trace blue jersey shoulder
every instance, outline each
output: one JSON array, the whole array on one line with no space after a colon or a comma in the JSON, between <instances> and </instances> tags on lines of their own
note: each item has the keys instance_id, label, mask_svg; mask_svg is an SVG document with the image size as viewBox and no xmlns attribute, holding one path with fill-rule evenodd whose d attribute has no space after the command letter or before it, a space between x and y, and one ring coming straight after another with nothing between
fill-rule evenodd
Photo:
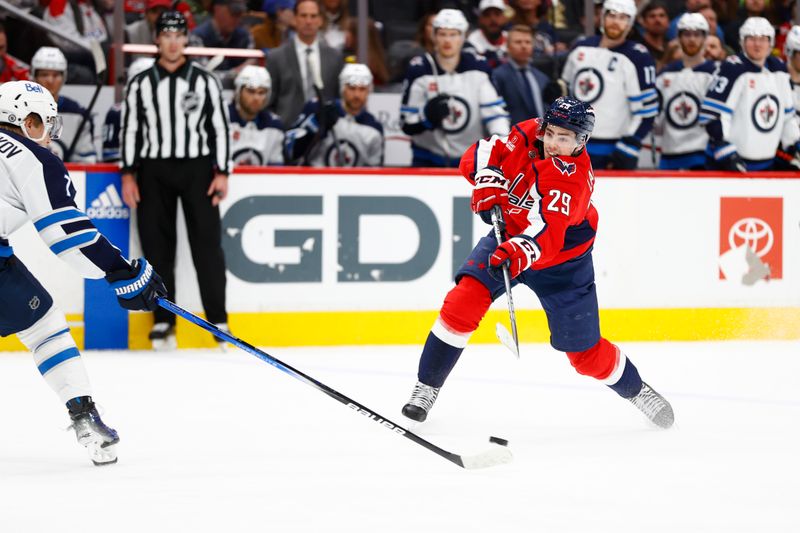
<instances>
[{"instance_id":1,"label":"blue jersey shoulder","mask_svg":"<svg viewBox=\"0 0 800 533\"><path fill-rule=\"evenodd\" d=\"M377 120L373 114L364 109L355 117L355 121L360 124L371 127L377 130L383 135L383 128L381 123Z\"/></svg>"},{"instance_id":2,"label":"blue jersey shoulder","mask_svg":"<svg viewBox=\"0 0 800 533\"><path fill-rule=\"evenodd\" d=\"M700 72L712 74L715 74L719 66L716 61L711 60L707 60L693 68L693 72Z\"/></svg>"},{"instance_id":3,"label":"blue jersey shoulder","mask_svg":"<svg viewBox=\"0 0 800 533\"><path fill-rule=\"evenodd\" d=\"M577 41L573 47L573 49L579 47L599 47L600 42L602 38L599 36L591 36Z\"/></svg>"},{"instance_id":4,"label":"blue jersey shoulder","mask_svg":"<svg viewBox=\"0 0 800 533\"><path fill-rule=\"evenodd\" d=\"M624 55L638 68L655 65L654 59L645 46L640 43L628 40L624 42L618 47L611 49L614 52Z\"/></svg>"},{"instance_id":5,"label":"blue jersey shoulder","mask_svg":"<svg viewBox=\"0 0 800 533\"><path fill-rule=\"evenodd\" d=\"M419 77L434 73L433 72L429 58L433 59L431 56L421 55L417 55L410 60L406 75L406 79L409 84Z\"/></svg>"},{"instance_id":6,"label":"blue jersey shoulder","mask_svg":"<svg viewBox=\"0 0 800 533\"><path fill-rule=\"evenodd\" d=\"M766 60L765 64L765 68L772 72L788 72L786 64L780 59L774 56L769 56Z\"/></svg>"},{"instance_id":7,"label":"blue jersey shoulder","mask_svg":"<svg viewBox=\"0 0 800 533\"><path fill-rule=\"evenodd\" d=\"M86 109L82 106L76 101L68 97L61 95L58 99L57 105L59 114L66 113L78 114L82 115L86 113Z\"/></svg>"},{"instance_id":8,"label":"blue jersey shoulder","mask_svg":"<svg viewBox=\"0 0 800 533\"><path fill-rule=\"evenodd\" d=\"M678 72L684 69L684 65L682 60L678 60L664 66L659 73L659 75L667 73Z\"/></svg>"},{"instance_id":9,"label":"blue jersey shoulder","mask_svg":"<svg viewBox=\"0 0 800 533\"><path fill-rule=\"evenodd\" d=\"M462 50L460 60L456 70L459 73L475 70L483 71L489 75L491 74L491 68L485 57L471 50Z\"/></svg>"}]
</instances>

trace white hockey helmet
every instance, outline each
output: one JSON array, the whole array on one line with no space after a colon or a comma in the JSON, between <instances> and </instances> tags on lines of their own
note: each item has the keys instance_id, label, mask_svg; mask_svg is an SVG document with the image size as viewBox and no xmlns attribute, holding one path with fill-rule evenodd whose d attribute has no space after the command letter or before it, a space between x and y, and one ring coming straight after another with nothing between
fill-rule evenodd
<instances>
[{"instance_id":1,"label":"white hockey helmet","mask_svg":"<svg viewBox=\"0 0 800 533\"><path fill-rule=\"evenodd\" d=\"M432 23L434 34L437 29L455 29L465 35L469 25L467 20L462 12L457 9L446 9L441 9L433 19Z\"/></svg>"},{"instance_id":2,"label":"white hockey helmet","mask_svg":"<svg viewBox=\"0 0 800 533\"><path fill-rule=\"evenodd\" d=\"M133 61L128 68L127 75L127 80L130 80L138 74L151 67L155 62L155 58L151 57L140 57Z\"/></svg>"},{"instance_id":3,"label":"white hockey helmet","mask_svg":"<svg viewBox=\"0 0 800 533\"><path fill-rule=\"evenodd\" d=\"M340 91L344 89L345 85L365 87L371 87L373 80L373 76L370 70L365 64L355 63L348 63L343 68L339 76Z\"/></svg>"},{"instance_id":4,"label":"white hockey helmet","mask_svg":"<svg viewBox=\"0 0 800 533\"><path fill-rule=\"evenodd\" d=\"M682 31L699 31L703 32L707 35L710 30L709 25L705 17L699 13L685 13L678 19L677 30L679 34Z\"/></svg>"},{"instance_id":5,"label":"white hockey helmet","mask_svg":"<svg viewBox=\"0 0 800 533\"><path fill-rule=\"evenodd\" d=\"M615 12L630 16L629 27L633 27L637 13L637 8L634 0L604 0L601 15L601 27L603 26L602 22L608 12Z\"/></svg>"},{"instance_id":6,"label":"white hockey helmet","mask_svg":"<svg viewBox=\"0 0 800 533\"><path fill-rule=\"evenodd\" d=\"M786 36L784 47L784 54L788 60L786 61L791 60L792 56L794 52L800 51L800 26L796 25L789 30Z\"/></svg>"},{"instance_id":7,"label":"white hockey helmet","mask_svg":"<svg viewBox=\"0 0 800 533\"><path fill-rule=\"evenodd\" d=\"M241 69L234 81L235 90L237 95L243 87L255 89L263 88L271 91L271 77L268 71L265 67L254 65L247 65Z\"/></svg>"},{"instance_id":8,"label":"white hockey helmet","mask_svg":"<svg viewBox=\"0 0 800 533\"><path fill-rule=\"evenodd\" d=\"M57 105L50 92L38 83L31 81L10 81L0 85L0 123L7 123L21 128L25 136L37 143L43 141L48 133L51 139L57 139L61 135L62 121L58 113ZM45 126L43 135L38 139L30 137L23 122L31 113L36 113L41 119Z\"/></svg>"},{"instance_id":9,"label":"white hockey helmet","mask_svg":"<svg viewBox=\"0 0 800 533\"><path fill-rule=\"evenodd\" d=\"M54 47L45 46L38 49L31 59L31 66L32 76L35 77L38 70L51 70L58 71L63 73L67 71L67 61L65 56L59 49Z\"/></svg>"},{"instance_id":10,"label":"white hockey helmet","mask_svg":"<svg viewBox=\"0 0 800 533\"><path fill-rule=\"evenodd\" d=\"M763 17L748 17L740 28L739 32L740 42L743 46L746 37L763 36L769 37L771 46L774 46L775 36L775 29L767 19Z\"/></svg>"}]
</instances>

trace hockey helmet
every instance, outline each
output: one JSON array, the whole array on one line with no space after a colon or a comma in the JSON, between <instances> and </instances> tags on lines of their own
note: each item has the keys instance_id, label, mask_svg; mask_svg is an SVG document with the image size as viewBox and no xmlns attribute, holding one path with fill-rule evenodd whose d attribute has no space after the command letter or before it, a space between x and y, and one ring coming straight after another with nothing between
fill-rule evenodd
<instances>
[{"instance_id":1,"label":"hockey helmet","mask_svg":"<svg viewBox=\"0 0 800 533\"><path fill-rule=\"evenodd\" d=\"M562 96L554 101L546 112L540 128L542 132L549 125L561 127L576 133L576 139L579 144L585 144L591 135L595 124L595 114L593 108L588 104L570 96Z\"/></svg>"},{"instance_id":2,"label":"hockey helmet","mask_svg":"<svg viewBox=\"0 0 800 533\"><path fill-rule=\"evenodd\" d=\"M238 94L243 87L251 88L255 89L260 88L271 90L271 77L267 69L263 67L255 65L248 65L243 67L234 80L235 91Z\"/></svg>"},{"instance_id":3,"label":"hockey helmet","mask_svg":"<svg viewBox=\"0 0 800 533\"><path fill-rule=\"evenodd\" d=\"M604 20L607 13L612 12L620 13L629 16L629 27L633 26L637 13L637 9L634 0L606 0L603 4L601 16L601 21Z\"/></svg>"},{"instance_id":4,"label":"hockey helmet","mask_svg":"<svg viewBox=\"0 0 800 533\"><path fill-rule=\"evenodd\" d=\"M188 34L188 25L185 17L180 11L172 10L170 11L165 11L161 13L155 23L156 35L158 35L162 32L166 31L175 32L180 32L184 34Z\"/></svg>"},{"instance_id":5,"label":"hockey helmet","mask_svg":"<svg viewBox=\"0 0 800 533\"><path fill-rule=\"evenodd\" d=\"M740 28L739 32L740 42L743 46L746 37L765 36L769 37L771 46L774 46L775 36L775 29L767 19L763 17L748 17Z\"/></svg>"},{"instance_id":6,"label":"hockey helmet","mask_svg":"<svg viewBox=\"0 0 800 533\"><path fill-rule=\"evenodd\" d=\"M10 81L0 85L0 123L7 123L21 128L25 136L37 143L43 141L48 133L51 139L57 139L61 135L62 121L58 113L57 105L50 92L38 83L31 81ZM38 139L30 137L23 122L31 113L36 113L41 119L45 126L44 134Z\"/></svg>"},{"instance_id":7,"label":"hockey helmet","mask_svg":"<svg viewBox=\"0 0 800 533\"><path fill-rule=\"evenodd\" d=\"M457 9L451 9L447 8L439 11L432 21L433 30L434 32L438 29L455 29L465 35L469 25L463 13Z\"/></svg>"},{"instance_id":8,"label":"hockey helmet","mask_svg":"<svg viewBox=\"0 0 800 533\"><path fill-rule=\"evenodd\" d=\"M32 77L36 77L37 71L42 70L52 70L64 73L67 71L67 61L65 56L59 49L54 47L45 46L39 48L31 59L31 65Z\"/></svg>"},{"instance_id":9,"label":"hockey helmet","mask_svg":"<svg viewBox=\"0 0 800 533\"><path fill-rule=\"evenodd\" d=\"M370 70L365 64L355 63L348 63L343 68L339 76L340 91L346 85L366 87L370 87L373 82L373 76Z\"/></svg>"},{"instance_id":10,"label":"hockey helmet","mask_svg":"<svg viewBox=\"0 0 800 533\"><path fill-rule=\"evenodd\" d=\"M707 35L710 30L709 25L705 17L699 13L685 13L678 19L677 30L679 34L682 31L699 31L703 32Z\"/></svg>"},{"instance_id":11,"label":"hockey helmet","mask_svg":"<svg viewBox=\"0 0 800 533\"><path fill-rule=\"evenodd\" d=\"M784 53L787 59L787 61L791 59L794 52L800 51L800 26L796 25L791 28L791 29L786 36L784 47Z\"/></svg>"}]
</instances>

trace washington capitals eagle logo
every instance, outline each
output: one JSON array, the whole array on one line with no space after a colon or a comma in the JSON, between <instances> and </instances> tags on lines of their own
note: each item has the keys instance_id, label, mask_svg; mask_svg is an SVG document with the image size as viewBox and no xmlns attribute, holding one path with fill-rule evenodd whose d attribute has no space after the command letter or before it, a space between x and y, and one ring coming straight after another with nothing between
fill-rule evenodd
<instances>
[{"instance_id":1,"label":"washington capitals eagle logo","mask_svg":"<svg viewBox=\"0 0 800 533\"><path fill-rule=\"evenodd\" d=\"M560 171L563 175L568 176L573 175L576 171L576 163L566 163L557 157L553 157L552 161L556 169Z\"/></svg>"}]
</instances>

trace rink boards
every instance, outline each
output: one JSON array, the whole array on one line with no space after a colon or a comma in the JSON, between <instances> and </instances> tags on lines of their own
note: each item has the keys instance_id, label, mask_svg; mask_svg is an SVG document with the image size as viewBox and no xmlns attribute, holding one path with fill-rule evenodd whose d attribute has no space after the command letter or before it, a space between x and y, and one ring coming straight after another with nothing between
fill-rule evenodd
<instances>
[{"instance_id":1,"label":"rink boards","mask_svg":"<svg viewBox=\"0 0 800 533\"><path fill-rule=\"evenodd\" d=\"M229 197L222 203L223 243L228 269L227 302L234 334L256 345L414 344L423 342L456 270L475 242L490 229L469 211L469 183L449 171L376 170L372 171L273 169L244 169L231 176ZM599 173L593 198L601 217L594 258L604 336L621 340L800 339L800 177L760 174L747 177L684 173L677 175L650 172L619 174ZM66 313L80 342L95 348L147 348L148 314L120 312L102 280L85 282L51 254L30 225L11 237L16 252L43 282ZM79 192L78 202L117 246L134 256L140 255L134 215L120 204L119 176L110 166L75 167L70 174ZM522 287L514 290L522 342L547 342L547 322L534 295ZM198 313L202 308L183 224L179 228L177 303ZM494 342L494 323L508 318L502 297L472 339L476 342ZM211 346L211 337L191 325L181 324L177 336L182 347ZM22 348L15 340L1 339L0 349Z\"/></svg>"}]
</instances>

